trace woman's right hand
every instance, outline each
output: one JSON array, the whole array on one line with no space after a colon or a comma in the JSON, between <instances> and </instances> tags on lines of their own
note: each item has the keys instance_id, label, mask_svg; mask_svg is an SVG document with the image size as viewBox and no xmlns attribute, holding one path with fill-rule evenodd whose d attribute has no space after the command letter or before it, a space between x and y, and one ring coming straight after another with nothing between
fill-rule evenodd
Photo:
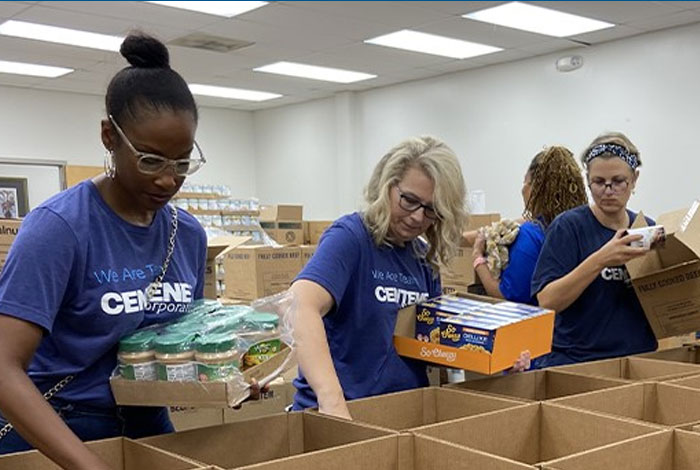
<instances>
[{"instance_id":1,"label":"woman's right hand","mask_svg":"<svg viewBox=\"0 0 700 470\"><path fill-rule=\"evenodd\" d=\"M640 240L644 237L638 234L634 235L626 235L626 229L622 229L617 231L613 238L600 248L596 253L599 263L604 267L620 266L635 258L642 256L648 253L649 249L641 247L634 247L630 246L631 242Z\"/></svg>"}]
</instances>

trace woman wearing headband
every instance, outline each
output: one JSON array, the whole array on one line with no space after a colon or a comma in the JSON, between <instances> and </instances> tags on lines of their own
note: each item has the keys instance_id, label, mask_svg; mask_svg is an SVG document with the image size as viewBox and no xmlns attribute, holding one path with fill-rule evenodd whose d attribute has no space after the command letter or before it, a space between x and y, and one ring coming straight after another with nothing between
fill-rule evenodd
<instances>
[{"instance_id":1,"label":"woman wearing headband","mask_svg":"<svg viewBox=\"0 0 700 470\"><path fill-rule=\"evenodd\" d=\"M598 136L584 152L581 159L586 172L593 203L570 210L557 217L550 226L532 279L532 291L541 305L557 311L552 352L537 363L538 368L634 354L654 350L657 343L630 282L625 263L646 253L648 249L629 246L631 242L640 239L641 235L625 235L626 231L634 221L636 214L627 209L627 204L638 179L641 162L638 151L629 139L621 133L610 133ZM654 225L653 221L647 218L647 224Z\"/></svg>"}]
</instances>

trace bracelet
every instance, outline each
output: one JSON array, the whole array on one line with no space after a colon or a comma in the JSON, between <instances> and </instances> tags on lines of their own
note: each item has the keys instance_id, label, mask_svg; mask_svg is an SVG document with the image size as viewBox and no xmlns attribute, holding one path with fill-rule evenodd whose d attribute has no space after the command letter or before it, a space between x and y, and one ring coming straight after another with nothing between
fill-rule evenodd
<instances>
[{"instance_id":1,"label":"bracelet","mask_svg":"<svg viewBox=\"0 0 700 470\"><path fill-rule=\"evenodd\" d=\"M476 270L478 266L482 265L483 264L487 264L487 260L484 256L480 256L476 258L475 258L473 262L473 268Z\"/></svg>"}]
</instances>

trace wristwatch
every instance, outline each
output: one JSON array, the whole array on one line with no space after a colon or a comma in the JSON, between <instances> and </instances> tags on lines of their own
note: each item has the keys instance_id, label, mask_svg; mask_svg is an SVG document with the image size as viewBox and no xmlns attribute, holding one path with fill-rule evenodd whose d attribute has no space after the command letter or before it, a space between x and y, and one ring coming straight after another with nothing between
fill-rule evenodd
<instances>
[{"instance_id":1,"label":"wristwatch","mask_svg":"<svg viewBox=\"0 0 700 470\"><path fill-rule=\"evenodd\" d=\"M476 258L475 258L473 262L473 268L476 270L478 266L482 265L483 264L487 264L487 260L484 256L480 256Z\"/></svg>"}]
</instances>

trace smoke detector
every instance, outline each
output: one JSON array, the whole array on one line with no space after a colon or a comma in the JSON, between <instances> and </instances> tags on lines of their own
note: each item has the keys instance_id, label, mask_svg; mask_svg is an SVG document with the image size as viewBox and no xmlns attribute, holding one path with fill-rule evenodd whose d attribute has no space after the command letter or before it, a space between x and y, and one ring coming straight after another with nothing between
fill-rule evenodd
<instances>
[{"instance_id":1,"label":"smoke detector","mask_svg":"<svg viewBox=\"0 0 700 470\"><path fill-rule=\"evenodd\" d=\"M226 53L253 45L254 42L245 41L200 33L194 33L169 41L168 44L178 46L224 53Z\"/></svg>"},{"instance_id":2,"label":"smoke detector","mask_svg":"<svg viewBox=\"0 0 700 470\"><path fill-rule=\"evenodd\" d=\"M555 64L556 69L561 72L569 72L578 69L582 67L584 61L582 56L575 55L569 56L562 57L557 60Z\"/></svg>"}]
</instances>

